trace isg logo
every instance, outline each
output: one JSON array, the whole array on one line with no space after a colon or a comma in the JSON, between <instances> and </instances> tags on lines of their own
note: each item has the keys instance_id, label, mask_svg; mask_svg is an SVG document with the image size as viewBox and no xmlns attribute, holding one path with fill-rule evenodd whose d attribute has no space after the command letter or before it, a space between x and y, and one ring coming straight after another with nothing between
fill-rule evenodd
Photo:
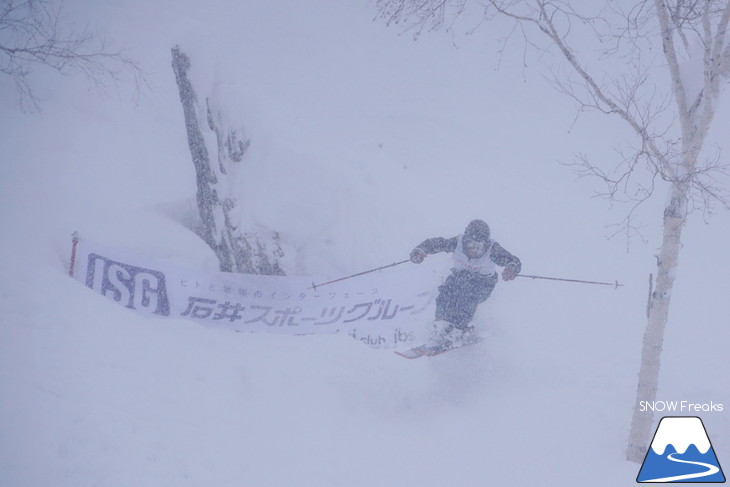
<instances>
[{"instance_id":1,"label":"isg logo","mask_svg":"<svg viewBox=\"0 0 730 487\"><path fill-rule=\"evenodd\" d=\"M164 273L158 271L147 269L113 261L100 255L91 253L89 257L86 279L86 286L107 297L116 301L129 308L142 311L146 311L167 317L170 313Z\"/></svg>"}]
</instances>

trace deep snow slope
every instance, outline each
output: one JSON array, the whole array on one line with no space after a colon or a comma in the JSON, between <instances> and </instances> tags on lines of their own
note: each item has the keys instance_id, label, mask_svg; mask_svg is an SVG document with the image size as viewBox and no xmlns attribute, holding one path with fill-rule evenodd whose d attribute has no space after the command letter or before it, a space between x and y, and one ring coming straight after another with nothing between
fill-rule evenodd
<instances>
[{"instance_id":1,"label":"deep snow slope","mask_svg":"<svg viewBox=\"0 0 730 487\"><path fill-rule=\"evenodd\" d=\"M647 208L647 243L606 239L608 225L623 218L622 210L590 197L594 188L557 163L583 151L604 157L623 130L610 121L584 114L575 126L571 106L542 81L537 69L521 70L521 57L497 59L492 36L482 29L472 36L435 32L415 42L372 20L372 5L329 0L250 2L96 2L67 0L69 18L98 27L144 63L150 86L135 98L124 83L101 94L80 79L36 70L43 111L31 114L5 108L0 137L0 485L12 487L63 486L484 485L629 485L640 467L622 459L634 402L649 271L654 267L661 200ZM522 259L524 273L621 282L620 288L521 279L500 285L476 316L484 344L427 360L407 361L386 350L373 350L346 336L293 336L237 333L209 329L185 320L145 318L102 298L66 275L73 230L93 239L210 272L217 267L213 253L179 220L190 212L196 186L168 50L177 43L190 54L198 89L225 100L253 143L237 175L242 215L280 231L289 251L290 273L336 278L405 258L413 247L428 236L456 236L473 217L488 220L497 241ZM728 404L727 303L717 295L726 291L728 214L718 214L706 225L697 217L687 229L666 341L659 399ZM730 452L728 412L701 414L721 463ZM730 128L730 109L719 112L713 141ZM447 273L449 256L432 256L422 264ZM5 107L14 106L13 88L3 80L0 96Z\"/></svg>"}]
</instances>

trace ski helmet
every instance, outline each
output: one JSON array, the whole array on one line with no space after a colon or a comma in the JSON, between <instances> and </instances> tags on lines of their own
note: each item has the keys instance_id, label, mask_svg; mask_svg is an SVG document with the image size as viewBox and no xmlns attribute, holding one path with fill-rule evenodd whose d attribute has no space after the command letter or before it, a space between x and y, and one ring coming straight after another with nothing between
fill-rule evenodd
<instances>
[{"instance_id":1,"label":"ski helmet","mask_svg":"<svg viewBox=\"0 0 730 487\"><path fill-rule=\"evenodd\" d=\"M488 225L484 221L476 219L470 222L466 228L464 235L465 239L477 241L482 242L488 242L490 237L490 230Z\"/></svg>"}]
</instances>

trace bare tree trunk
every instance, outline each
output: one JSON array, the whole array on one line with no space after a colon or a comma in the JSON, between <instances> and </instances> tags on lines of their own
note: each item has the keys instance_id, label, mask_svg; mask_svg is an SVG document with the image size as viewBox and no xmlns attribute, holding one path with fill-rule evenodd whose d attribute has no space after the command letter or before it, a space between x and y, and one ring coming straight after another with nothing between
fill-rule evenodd
<instances>
[{"instance_id":1,"label":"bare tree trunk","mask_svg":"<svg viewBox=\"0 0 730 487\"><path fill-rule=\"evenodd\" d=\"M217 144L217 165L211 165L209 153L198 117L199 108L196 94L188 77L190 59L176 46L172 51L172 66L175 73L184 114L189 147L196 171L197 191L197 203L202 222L202 237L218 256L221 271L252 274L283 275L283 271L279 264L279 258L283 256L278 234L267 229L257 228L251 232L244 232L242 226L233 220L232 211L236 203L228 182L233 165L241 161L248 145L248 140L242 140L236 130L226 127L220 107L212 107L210 101L206 100L207 121L209 129L215 133Z\"/></svg>"},{"instance_id":2,"label":"bare tree trunk","mask_svg":"<svg viewBox=\"0 0 730 487\"><path fill-rule=\"evenodd\" d=\"M686 218L685 203L686 196L681 189L674 186L670 203L665 210L664 217L662 245L657 260L657 273L656 286L650 297L647 324L644 335L636 398L627 453L627 460L642 463L651 438L654 416L651 411L641 411L640 402L645 401L651 402L656 399L659 378L662 349L665 329L668 322L670 302L681 245L681 237Z\"/></svg>"},{"instance_id":3,"label":"bare tree trunk","mask_svg":"<svg viewBox=\"0 0 730 487\"><path fill-rule=\"evenodd\" d=\"M704 197L713 196L712 190L700 184L697 177L698 160L714 115L714 108L720 88L719 82L728 70L728 57L730 50L725 40L727 27L730 17L730 1L720 9L715 10L717 25L714 33L712 28L713 12L709 2L705 2L702 18L702 35L704 46L703 68L704 87L696 94L690 93L683 77L674 41L677 30L672 24L666 2L661 0L653 0L661 30L663 48L672 84L673 95L678 111L682 137L682 158L678 173L674 174L671 198L664 213L662 246L657 259L657 276L656 289L651 295L648 321L644 336L637 394L626 456L629 461L641 462L651 439L653 413L640 410L641 401L653 401L656 397L659 378L661 353L665 328L668 321L669 306L681 244L681 234L688 215L689 184L699 184L704 193Z\"/></svg>"}]
</instances>

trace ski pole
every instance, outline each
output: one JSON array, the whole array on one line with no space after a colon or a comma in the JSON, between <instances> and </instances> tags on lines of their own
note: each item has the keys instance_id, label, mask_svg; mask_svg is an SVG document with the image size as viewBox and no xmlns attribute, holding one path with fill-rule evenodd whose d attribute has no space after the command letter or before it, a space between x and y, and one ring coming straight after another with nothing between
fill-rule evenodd
<instances>
[{"instance_id":1,"label":"ski pole","mask_svg":"<svg viewBox=\"0 0 730 487\"><path fill-rule=\"evenodd\" d=\"M403 263L410 262L410 258L405 260L401 261L373 269L362 272L323 283L315 284L314 281L309 289L313 289L315 290L319 287L356 277L388 268L403 264Z\"/></svg>"},{"instance_id":2,"label":"ski pole","mask_svg":"<svg viewBox=\"0 0 730 487\"><path fill-rule=\"evenodd\" d=\"M532 275L518 274L517 277L521 277L535 279L553 280L560 281L579 283L587 284L604 285L608 285L616 287L624 286L616 281L614 283L593 281L580 280L560 278Z\"/></svg>"}]
</instances>

